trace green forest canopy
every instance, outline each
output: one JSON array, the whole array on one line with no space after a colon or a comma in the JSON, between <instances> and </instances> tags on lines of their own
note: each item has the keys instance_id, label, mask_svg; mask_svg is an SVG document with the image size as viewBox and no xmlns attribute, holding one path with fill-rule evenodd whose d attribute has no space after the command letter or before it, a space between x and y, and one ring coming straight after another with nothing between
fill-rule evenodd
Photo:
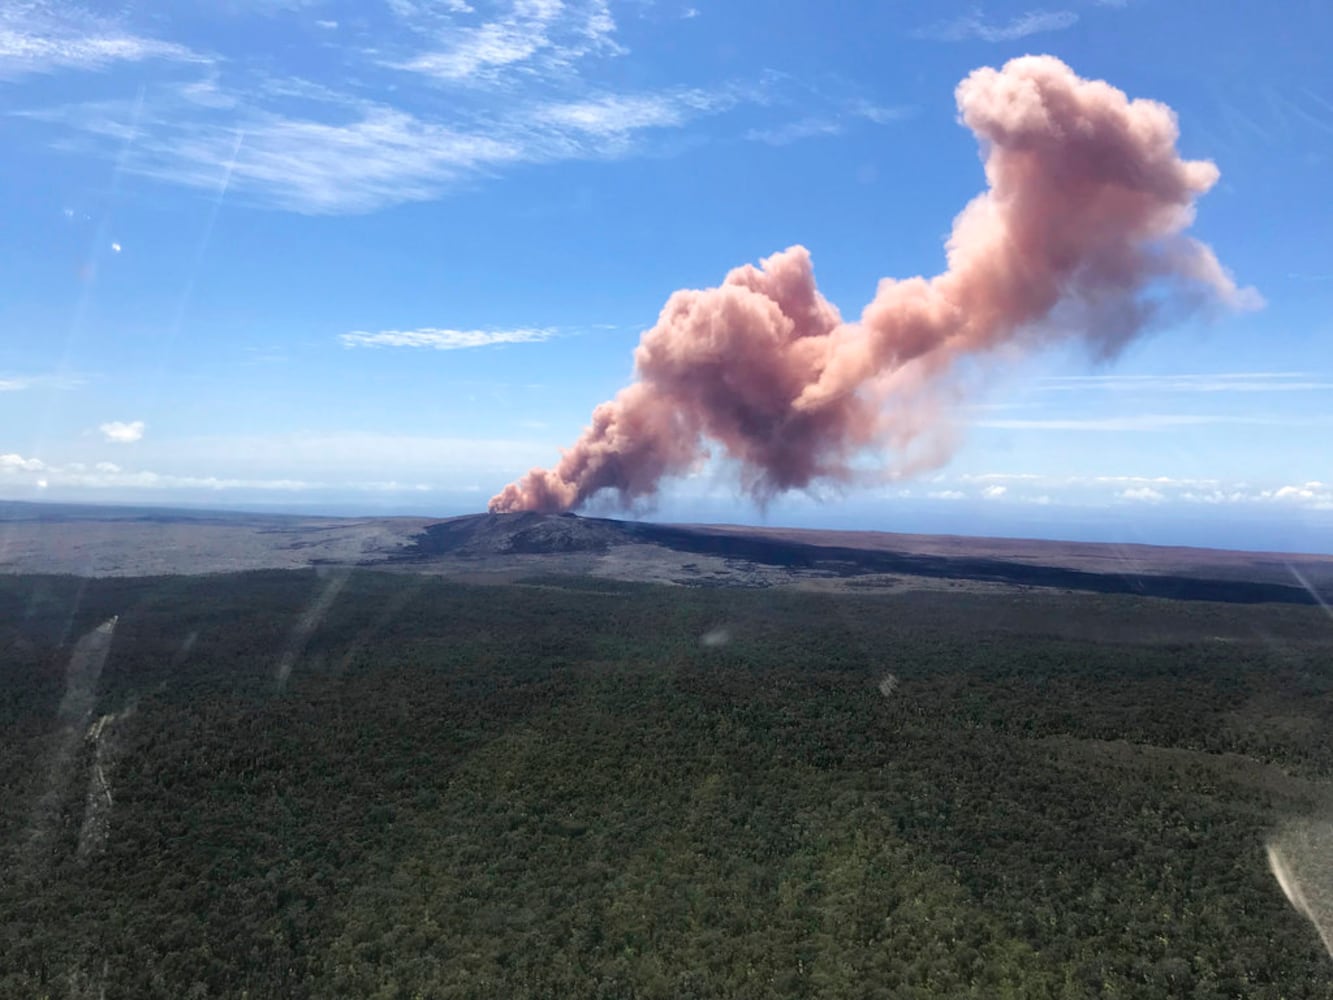
<instances>
[{"instance_id":1,"label":"green forest canopy","mask_svg":"<svg viewBox=\"0 0 1333 1000\"><path fill-rule=\"evenodd\" d=\"M1289 906L1264 862L1264 842L1287 821L1324 814L1332 769L1330 623L1317 608L1186 603L1034 590L833 595L793 591L693 590L564 578L485 588L411 575L308 571L136 580L0 577L0 865L0 997L274 997L1329 997L1333 968L1313 928ZM86 717L64 697L75 640L119 615Z\"/></svg>"}]
</instances>

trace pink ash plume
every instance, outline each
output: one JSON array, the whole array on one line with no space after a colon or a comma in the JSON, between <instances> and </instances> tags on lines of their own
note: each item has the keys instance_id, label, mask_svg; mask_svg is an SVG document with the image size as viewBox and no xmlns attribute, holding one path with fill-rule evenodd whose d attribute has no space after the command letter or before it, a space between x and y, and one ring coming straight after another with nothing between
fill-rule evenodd
<instances>
[{"instance_id":1,"label":"pink ash plume","mask_svg":"<svg viewBox=\"0 0 1333 1000\"><path fill-rule=\"evenodd\" d=\"M591 424L552 469L535 469L491 499L491 512L570 510L608 489L625 505L654 494L662 477L687 472L717 445L738 464L744 488L760 500L819 481L850 481L854 459L875 449L902 452L947 417L933 410L891 405L896 393L921 395L947 378L962 358L998 365L1004 348L1057 339L1080 339L1107 357L1157 320L1213 304L1244 308L1259 301L1251 290L1239 290L1207 246L1183 234L1194 218L1194 201L1215 184L1220 173L1211 162L1182 160L1175 147L1178 132L1174 113L1160 102L1133 100L1105 82L1084 80L1053 56L1030 56L971 73L955 90L962 121L978 136L989 186L957 216L947 246L947 270L932 278L884 279L858 322L847 322L817 290L808 251L799 245L728 273L720 288L675 291L635 352L636 381L593 411Z\"/></svg>"}]
</instances>

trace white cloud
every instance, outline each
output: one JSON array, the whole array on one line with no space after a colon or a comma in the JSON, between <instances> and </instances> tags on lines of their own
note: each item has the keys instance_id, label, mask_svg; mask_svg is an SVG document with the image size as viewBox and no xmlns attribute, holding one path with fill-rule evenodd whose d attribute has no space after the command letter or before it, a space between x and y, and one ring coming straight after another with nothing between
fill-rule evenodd
<instances>
[{"instance_id":1,"label":"white cloud","mask_svg":"<svg viewBox=\"0 0 1333 1000\"><path fill-rule=\"evenodd\" d=\"M769 128L752 128L743 135L745 139L764 143L775 146L783 146L808 138L837 135L843 131L844 125L836 119L809 117Z\"/></svg>"},{"instance_id":2,"label":"white cloud","mask_svg":"<svg viewBox=\"0 0 1333 1000\"><path fill-rule=\"evenodd\" d=\"M43 388L66 390L76 388L84 384L85 380L79 376L47 374L35 375L11 375L0 376L0 392L15 392Z\"/></svg>"},{"instance_id":3,"label":"white cloud","mask_svg":"<svg viewBox=\"0 0 1333 1000\"><path fill-rule=\"evenodd\" d=\"M1308 503L1319 504L1333 501L1333 489L1320 481L1312 481L1297 485L1286 485L1274 490L1261 492L1260 496L1265 499L1269 499L1280 502L1295 503Z\"/></svg>"},{"instance_id":4,"label":"white cloud","mask_svg":"<svg viewBox=\"0 0 1333 1000\"><path fill-rule=\"evenodd\" d=\"M25 458L19 454L9 453L0 455L0 472L39 472L47 467L41 460L33 458Z\"/></svg>"},{"instance_id":5,"label":"white cloud","mask_svg":"<svg viewBox=\"0 0 1333 1000\"><path fill-rule=\"evenodd\" d=\"M0 483L22 483L38 489L63 488L106 490L165 490L222 491L235 490L293 492L334 489L362 492L425 492L433 488L423 483L406 483L393 480L343 481L333 483L291 478L264 478L168 474L144 470L126 470L113 463L99 462L91 469L79 462L55 465L13 454L0 455Z\"/></svg>"},{"instance_id":6,"label":"white cloud","mask_svg":"<svg viewBox=\"0 0 1333 1000\"><path fill-rule=\"evenodd\" d=\"M456 44L449 49L420 55L396 67L451 81L464 80L484 70L525 60L544 46L544 39L539 31L507 30L503 25L489 24L461 33Z\"/></svg>"},{"instance_id":7,"label":"white cloud","mask_svg":"<svg viewBox=\"0 0 1333 1000\"><path fill-rule=\"evenodd\" d=\"M0 454L0 488L10 491L39 489L39 479L52 489L72 496L83 490L97 490L102 497L130 497L149 490L182 495L227 491L393 493L458 492L457 483L486 481L492 489L518 468L528 468L555 453L559 441L379 434L366 432L333 432L260 435L224 435L152 441L134 453L148 467L130 468L121 463L41 460L17 454Z\"/></svg>"},{"instance_id":8,"label":"white cloud","mask_svg":"<svg viewBox=\"0 0 1333 1000\"><path fill-rule=\"evenodd\" d=\"M974 10L969 14L920 29L913 33L915 37L941 41L960 41L979 40L989 42L1015 41L1037 33L1063 30L1073 26L1079 19L1078 14L1071 11L1033 11L1025 13L1004 23L993 23L988 21L979 10Z\"/></svg>"},{"instance_id":9,"label":"white cloud","mask_svg":"<svg viewBox=\"0 0 1333 1000\"><path fill-rule=\"evenodd\" d=\"M1179 494L1177 498L1185 502L1211 504L1238 503L1249 501L1253 499L1250 495L1240 490L1225 491L1220 489L1215 489L1210 491L1186 491Z\"/></svg>"},{"instance_id":10,"label":"white cloud","mask_svg":"<svg viewBox=\"0 0 1333 1000\"><path fill-rule=\"evenodd\" d=\"M1017 484L1069 487L1095 487L1105 485L1133 486L1146 485L1157 487L1200 487L1211 488L1219 485L1219 480L1212 478L1153 476L1118 474L1088 475L1060 475L1052 474L991 472L980 474L964 474L959 477L963 482Z\"/></svg>"},{"instance_id":11,"label":"white cloud","mask_svg":"<svg viewBox=\"0 0 1333 1000\"><path fill-rule=\"evenodd\" d=\"M680 128L701 116L721 112L750 97L737 90L604 95L556 102L509 96L488 116L456 114L447 124L388 105L345 96L296 80L297 94L320 104L300 118L261 106L263 101L291 100L291 81L265 80L263 91L232 107L218 88L205 84L193 91L156 92L142 108L136 101L95 101L15 114L65 128L87 137L94 150L117 156L120 169L141 176L216 193L225 185L231 197L308 214L362 213L388 205L433 199L467 180L513 165L626 156L637 151L636 134L647 129Z\"/></svg>"},{"instance_id":12,"label":"white cloud","mask_svg":"<svg viewBox=\"0 0 1333 1000\"><path fill-rule=\"evenodd\" d=\"M68 4L49 3L44 0L8 0L0 10L0 78L12 78L33 74L47 74L64 69L97 70L117 62L135 62L152 59L192 62L203 62L204 58L179 45L135 34L110 21Z\"/></svg>"},{"instance_id":13,"label":"white cloud","mask_svg":"<svg viewBox=\"0 0 1333 1000\"><path fill-rule=\"evenodd\" d=\"M999 499L1005 496L1007 492L1007 487L1002 485L991 485L986 487L982 491L982 496L987 499Z\"/></svg>"},{"instance_id":14,"label":"white cloud","mask_svg":"<svg viewBox=\"0 0 1333 1000\"><path fill-rule=\"evenodd\" d=\"M850 107L849 114L869 121L875 124L885 125L900 121L911 117L916 113L916 109L910 106L902 105L887 106L874 104L867 101L857 101Z\"/></svg>"},{"instance_id":15,"label":"white cloud","mask_svg":"<svg viewBox=\"0 0 1333 1000\"><path fill-rule=\"evenodd\" d=\"M120 421L111 421L99 425L99 429L107 441L113 443L131 443L138 442L143 438L146 426L143 421L124 422Z\"/></svg>"},{"instance_id":16,"label":"white cloud","mask_svg":"<svg viewBox=\"0 0 1333 1000\"><path fill-rule=\"evenodd\" d=\"M339 335L339 339L345 347L393 347L430 348L438 350L454 350L489 346L497 344L529 343L546 341L555 336L556 331L549 328L525 328L509 330L464 330L424 328L410 331L389 330L374 333L355 331Z\"/></svg>"},{"instance_id":17,"label":"white cloud","mask_svg":"<svg viewBox=\"0 0 1333 1000\"><path fill-rule=\"evenodd\" d=\"M677 94L605 95L585 100L550 104L538 107L532 115L536 121L597 136L613 135L645 128L679 126L695 112L709 109L716 101L703 92L690 91Z\"/></svg>"},{"instance_id":18,"label":"white cloud","mask_svg":"<svg viewBox=\"0 0 1333 1000\"><path fill-rule=\"evenodd\" d=\"M1120 499L1131 501L1157 503L1165 499L1164 494L1157 490L1150 487L1134 487L1123 490L1116 494Z\"/></svg>"},{"instance_id":19,"label":"white cloud","mask_svg":"<svg viewBox=\"0 0 1333 1000\"><path fill-rule=\"evenodd\" d=\"M909 112L860 100L835 101L808 87L778 97L781 74L765 73L755 82L723 81L708 87L633 90L624 86L622 73L605 87L604 57L622 54L608 0L498 0L479 14L467 3L387 0L397 28L374 38L373 48L325 25L321 44L336 54L337 76L313 80L273 73L272 62L244 53L205 58L181 47L116 31L139 42L122 46L119 58L171 57L175 70L154 75L136 94L33 107L20 104L9 114L49 131L49 144L66 154L92 154L116 161L117 175L147 178L258 206L311 214L361 213L392 205L430 200L518 165L621 158L668 145L663 134L743 106L786 106L798 122L755 131L751 137L780 143L818 131L836 131L857 120L885 125ZM117 37L106 20L94 26L46 31L44 36ZM66 11L52 0L17 0L20 10ZM368 81L382 80L388 67L394 81L369 98ZM246 0L239 9L271 14L273 5ZM94 59L70 54L64 63L50 58L47 69ZM0 13L2 25L26 24L26 18Z\"/></svg>"},{"instance_id":20,"label":"white cloud","mask_svg":"<svg viewBox=\"0 0 1333 1000\"><path fill-rule=\"evenodd\" d=\"M1302 484L1259 490L1246 489L1245 484L1222 485L1210 490L1187 490L1176 497L1185 502L1215 505L1220 504L1269 504L1273 503L1310 510L1333 510L1333 486L1319 481L1309 481Z\"/></svg>"},{"instance_id":21,"label":"white cloud","mask_svg":"<svg viewBox=\"0 0 1333 1000\"><path fill-rule=\"evenodd\" d=\"M1089 475L1069 475L1018 473L961 474L957 479L966 483L988 483L981 496L991 498L991 488L1004 488L1003 484L1042 488L1045 492L1035 496L1009 490L1003 495L1016 502L1045 504L1053 502L1098 505L1113 500L1153 503L1178 503L1216 505L1252 505L1275 504L1309 510L1333 510L1333 484L1317 480L1260 489L1244 481L1228 481L1207 477L1153 476L1117 474Z\"/></svg>"},{"instance_id":22,"label":"white cloud","mask_svg":"<svg viewBox=\"0 0 1333 1000\"><path fill-rule=\"evenodd\" d=\"M743 136L746 140L762 142L774 146L784 146L804 139L839 135L845 132L850 124L859 119L883 126L911 116L913 109L905 106L879 106L866 101L857 101L840 112L808 116L774 126L750 128Z\"/></svg>"},{"instance_id":23,"label":"white cloud","mask_svg":"<svg viewBox=\"0 0 1333 1000\"><path fill-rule=\"evenodd\" d=\"M368 211L386 204L431 199L451 183L480 169L518 162L536 153L504 138L458 131L382 105L364 105L350 121L324 122L265 113L257 115L238 129L184 122L139 139L125 167L141 175L217 192L225 176L236 190L256 194L262 203L312 214Z\"/></svg>"},{"instance_id":24,"label":"white cloud","mask_svg":"<svg viewBox=\"0 0 1333 1000\"><path fill-rule=\"evenodd\" d=\"M420 3L396 3L392 5L408 26L435 46L403 60L386 63L393 68L418 73L444 84L492 84L505 81L520 72L543 74L566 72L578 61L593 54L617 54L624 51L614 38L616 27L607 0L509 0L498 15L479 24L460 24L453 15L472 12L467 5L446 4L444 9L432 9Z\"/></svg>"},{"instance_id":25,"label":"white cloud","mask_svg":"<svg viewBox=\"0 0 1333 1000\"><path fill-rule=\"evenodd\" d=\"M934 499L953 501L965 499L965 494L956 490L944 490L940 491L934 491L928 492L927 497Z\"/></svg>"},{"instance_id":26,"label":"white cloud","mask_svg":"<svg viewBox=\"0 0 1333 1000\"><path fill-rule=\"evenodd\" d=\"M317 27L326 30L335 30L339 27L339 23L337 20L329 19L319 19L314 22Z\"/></svg>"},{"instance_id":27,"label":"white cloud","mask_svg":"<svg viewBox=\"0 0 1333 1000\"><path fill-rule=\"evenodd\" d=\"M1101 487L1105 485L1119 485L1123 487L1135 487L1139 485L1150 485L1150 487L1203 488L1217 487L1219 480L1188 476L1063 475L1051 473L1023 472L986 472L982 473L966 473L959 478L966 483L995 483L1037 485L1048 487Z\"/></svg>"},{"instance_id":28,"label":"white cloud","mask_svg":"<svg viewBox=\"0 0 1333 1000\"><path fill-rule=\"evenodd\" d=\"M1119 485L1124 487L1117 495L1124 499L1157 500L1164 499L1166 494L1162 491L1183 489L1192 490L1216 486L1216 480L1183 480L1164 477L1102 476L1088 478L1081 483L1074 481L1070 485Z\"/></svg>"},{"instance_id":29,"label":"white cloud","mask_svg":"<svg viewBox=\"0 0 1333 1000\"><path fill-rule=\"evenodd\" d=\"M1045 477L1038 474L1028 473L985 473L983 474L964 474L959 478L971 482L1007 482L1044 479Z\"/></svg>"},{"instance_id":30,"label":"white cloud","mask_svg":"<svg viewBox=\"0 0 1333 1000\"><path fill-rule=\"evenodd\" d=\"M411 23L419 24L432 18L437 18L442 14L464 14L473 12L474 8L464 0L386 0L386 6L398 17Z\"/></svg>"},{"instance_id":31,"label":"white cloud","mask_svg":"<svg viewBox=\"0 0 1333 1000\"><path fill-rule=\"evenodd\" d=\"M289 11L300 11L306 8L322 4L326 0L215 0L210 6L215 13L231 15L254 13L269 17Z\"/></svg>"}]
</instances>

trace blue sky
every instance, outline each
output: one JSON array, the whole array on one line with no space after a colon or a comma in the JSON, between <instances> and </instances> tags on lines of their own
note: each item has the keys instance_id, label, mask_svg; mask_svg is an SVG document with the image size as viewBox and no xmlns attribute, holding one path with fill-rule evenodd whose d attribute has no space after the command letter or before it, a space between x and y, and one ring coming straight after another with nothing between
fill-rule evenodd
<instances>
[{"instance_id":1,"label":"blue sky","mask_svg":"<svg viewBox=\"0 0 1333 1000\"><path fill-rule=\"evenodd\" d=\"M1262 310L1154 332L1107 365L1068 350L1015 358L986 374L955 418L958 449L949 464L911 481L787 496L764 512L737 498L725 465L667 485L653 516L1333 551L1333 197L1333 66L1325 56L1333 9L1315 0L1274 5L1179 2L738 4L655 0L386 0L382 3L253 0L88 6L21 0L0 9L0 200L0 497L354 511L468 512L533 464L550 464L631 373L631 350L674 288L715 285L730 268L799 242L810 248L823 292L849 316L869 300L880 277L938 273L951 219L985 185L973 137L957 123L952 89L970 70L1026 53L1054 53L1078 71L1177 110L1184 156L1215 160L1223 179L1200 203L1195 233L1268 302Z\"/></svg>"}]
</instances>

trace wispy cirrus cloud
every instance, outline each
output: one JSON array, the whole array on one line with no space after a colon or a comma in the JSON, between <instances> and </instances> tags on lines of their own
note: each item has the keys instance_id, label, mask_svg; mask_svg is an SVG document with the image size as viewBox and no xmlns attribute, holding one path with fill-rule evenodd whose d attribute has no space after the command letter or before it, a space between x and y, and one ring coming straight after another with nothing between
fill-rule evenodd
<instances>
[{"instance_id":1,"label":"wispy cirrus cloud","mask_svg":"<svg viewBox=\"0 0 1333 1000\"><path fill-rule=\"evenodd\" d=\"M17 392L35 389L46 389L67 390L77 388L85 384L87 380L81 376L52 374L10 374L0 375L0 392Z\"/></svg>"},{"instance_id":2,"label":"wispy cirrus cloud","mask_svg":"<svg viewBox=\"0 0 1333 1000\"><path fill-rule=\"evenodd\" d=\"M1110 374L1050 377L1041 379L1037 387L1040 391L1055 392L1075 391L1082 393L1090 391L1125 392L1208 393L1303 392L1333 390L1333 377L1317 375L1304 372L1242 372L1238 373L1198 373L1169 375L1147 374Z\"/></svg>"},{"instance_id":3,"label":"wispy cirrus cloud","mask_svg":"<svg viewBox=\"0 0 1333 1000\"><path fill-rule=\"evenodd\" d=\"M906 106L882 106L863 101L858 101L838 111L807 116L772 126L751 128L745 132L743 138L776 146L785 146L805 139L841 135L858 122L869 122L880 125L885 125L908 118L914 113L914 109Z\"/></svg>"},{"instance_id":4,"label":"wispy cirrus cloud","mask_svg":"<svg viewBox=\"0 0 1333 1000\"><path fill-rule=\"evenodd\" d=\"M554 328L524 328L505 330L466 330L423 328L409 331L392 330L376 332L353 331L339 335L339 340L346 348L371 347L390 347L423 348L439 350L459 350L505 344L532 343L546 341L557 335Z\"/></svg>"},{"instance_id":5,"label":"wispy cirrus cloud","mask_svg":"<svg viewBox=\"0 0 1333 1000\"><path fill-rule=\"evenodd\" d=\"M471 133L428 121L380 103L358 102L331 108L327 119L298 118L254 107L215 109L183 106L195 97L180 92L160 96L147 107L128 101L90 102L24 113L28 117L61 125L90 139L92 152L103 142L122 143L121 168L141 176L216 193L225 181L235 196L248 197L264 205L311 214L364 212L389 204L424 200L436 196L451 183L478 171L536 157L538 152L502 135Z\"/></svg>"},{"instance_id":6,"label":"wispy cirrus cloud","mask_svg":"<svg viewBox=\"0 0 1333 1000\"><path fill-rule=\"evenodd\" d=\"M398 17L410 20L420 20L447 14L472 13L475 9L465 0L386 0L386 6Z\"/></svg>"},{"instance_id":7,"label":"wispy cirrus cloud","mask_svg":"<svg viewBox=\"0 0 1333 1000\"><path fill-rule=\"evenodd\" d=\"M596 92L571 100L505 100L492 116L460 114L445 122L380 102L338 93L316 82L266 79L239 97L211 79L157 91L146 100L90 101L17 113L21 117L61 127L89 152L115 155L122 170L141 176L216 193L226 180L230 197L307 214L361 213L394 204L430 200L467 181L519 164L622 157L636 153L647 131L684 127L702 116L719 113L753 97L735 88L610 95ZM300 116L273 108L294 98L308 104Z\"/></svg>"},{"instance_id":8,"label":"wispy cirrus cloud","mask_svg":"<svg viewBox=\"0 0 1333 1000\"><path fill-rule=\"evenodd\" d=\"M591 55L618 55L625 51L615 38L616 24L607 0L515 0L501 6L491 16L473 20L467 16L477 13L469 4L396 3L390 6L404 24L426 42L426 48L405 58L385 62L392 68L409 71L446 84L496 84L517 70L529 76L568 72L578 61Z\"/></svg>"},{"instance_id":9,"label":"wispy cirrus cloud","mask_svg":"<svg viewBox=\"0 0 1333 1000\"><path fill-rule=\"evenodd\" d=\"M1046 11L1030 11L1003 22L995 22L987 19L979 9L974 9L966 15L929 25L912 32L914 38L951 42L977 40L993 43L1018 40L1035 34L1068 29L1079 21L1078 13L1066 10Z\"/></svg>"},{"instance_id":10,"label":"wispy cirrus cloud","mask_svg":"<svg viewBox=\"0 0 1333 1000\"><path fill-rule=\"evenodd\" d=\"M48 3L43 0L8 0L0 9L0 79L51 73L61 70L97 70L114 63L157 59L181 62L204 62L206 58L179 44L137 34L113 20L71 4Z\"/></svg>"},{"instance_id":11,"label":"wispy cirrus cloud","mask_svg":"<svg viewBox=\"0 0 1333 1000\"><path fill-rule=\"evenodd\" d=\"M751 128L744 135L745 139L764 143L775 146L785 146L804 139L837 135L843 131L844 125L836 119L817 117L809 117L767 128Z\"/></svg>"},{"instance_id":12,"label":"wispy cirrus cloud","mask_svg":"<svg viewBox=\"0 0 1333 1000\"><path fill-rule=\"evenodd\" d=\"M679 126L699 113L706 113L735 103L725 94L693 90L675 92L633 95L605 94L578 100L545 104L534 108L531 121L572 132L602 137L627 134L641 129Z\"/></svg>"},{"instance_id":13,"label":"wispy cirrus cloud","mask_svg":"<svg viewBox=\"0 0 1333 1000\"><path fill-rule=\"evenodd\" d=\"M225 187L229 201L308 214L362 213L393 205L431 200L521 165L624 158L678 145L668 133L690 131L704 119L759 106L791 111L796 123L754 131L751 138L780 144L819 130L834 135L856 120L884 124L902 117L904 109L876 105L845 92L835 99L774 73L702 86L631 89L603 71L609 60L626 54L608 0L493 0L478 4L388 0L387 8L368 14L370 45L351 32L333 30L336 21L299 16L339 68L332 76L312 63L302 75L279 72L280 54L245 48L204 57L183 45L85 16L62 15L40 36L73 52L107 49L106 38L128 37L120 58L158 53L168 63L114 98L94 95L11 110L12 117L47 130L50 144L65 152L114 158L119 173L215 194ZM235 12L277 17L289 2L269 5L242 3ZM159 32L172 28L172 17L165 15L141 22ZM24 9L67 10L30 1Z\"/></svg>"}]
</instances>

